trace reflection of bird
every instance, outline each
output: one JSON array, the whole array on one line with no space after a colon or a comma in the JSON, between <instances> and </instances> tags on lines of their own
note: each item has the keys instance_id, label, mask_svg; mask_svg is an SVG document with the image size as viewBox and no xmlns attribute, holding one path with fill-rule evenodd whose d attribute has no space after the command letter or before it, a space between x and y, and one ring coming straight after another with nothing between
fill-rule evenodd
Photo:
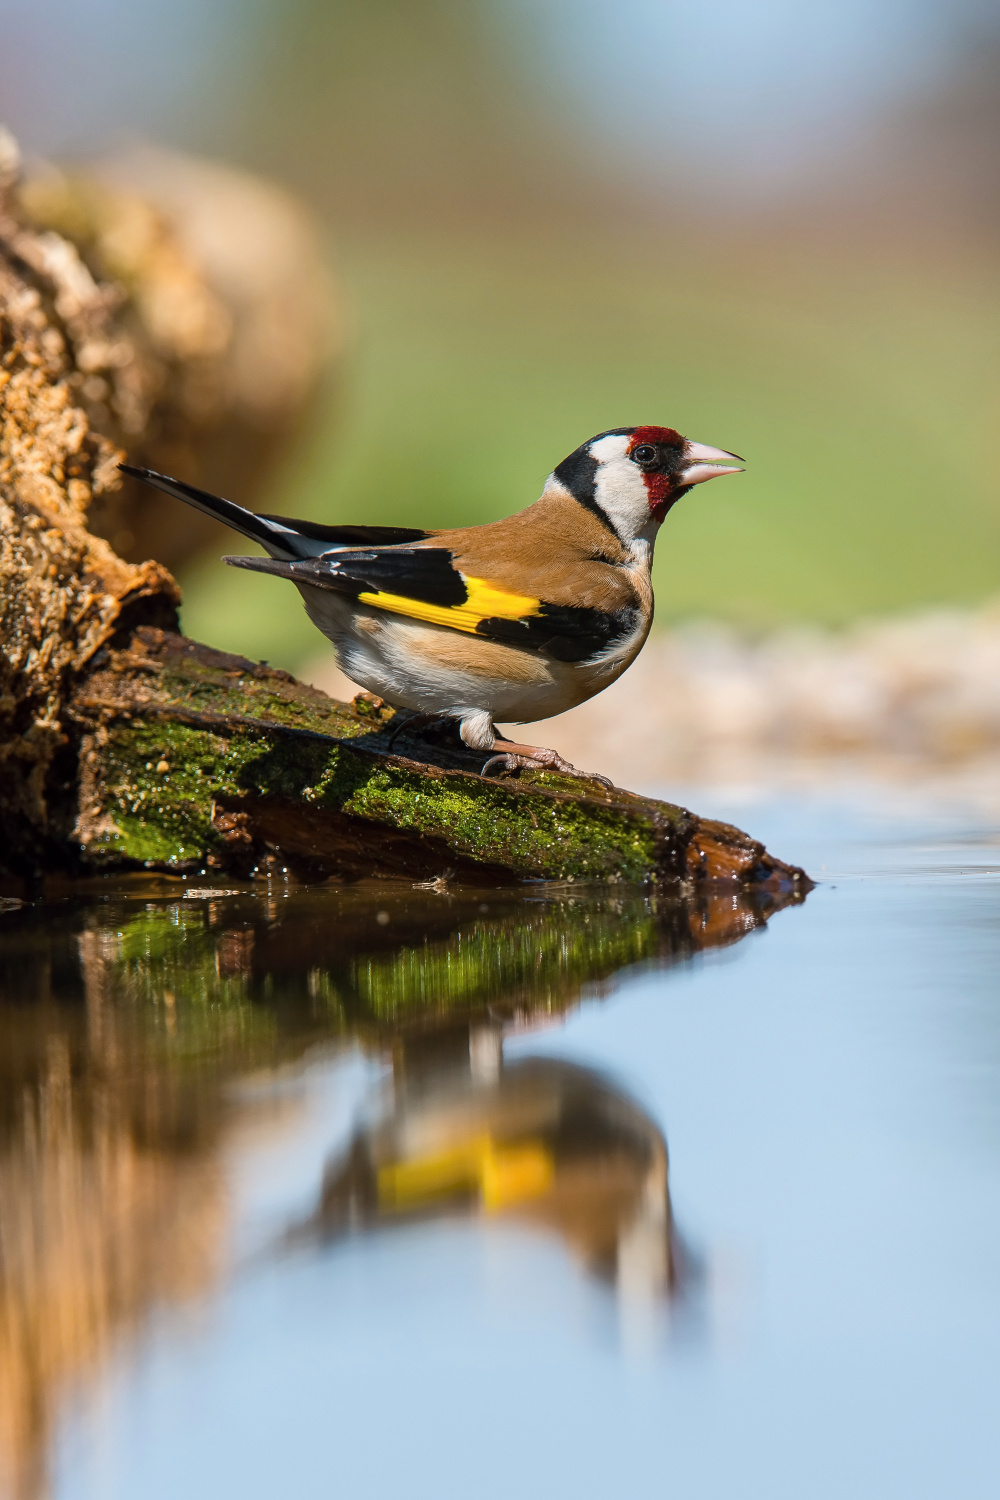
<instances>
[{"instance_id":1,"label":"reflection of bird","mask_svg":"<svg viewBox=\"0 0 1000 1500\"><path fill-rule=\"evenodd\" d=\"M458 720L463 741L475 749L500 751L485 768L542 765L572 771L557 753L497 738L495 722L527 722L559 713L591 697L616 679L636 656L648 634L654 610L650 574L655 537L668 510L693 484L736 470L737 456L686 440L671 428L646 426L604 432L577 449L550 476L539 501L499 523L436 532L372 526L332 527L256 514L164 476L124 466L125 471L211 514L262 545L271 557L227 557L235 565L288 578L299 586L310 617L335 645L343 671L394 707L415 710L423 722L443 717Z\"/></svg>"},{"instance_id":2,"label":"reflection of bird","mask_svg":"<svg viewBox=\"0 0 1000 1500\"><path fill-rule=\"evenodd\" d=\"M429 1217L481 1213L556 1232L593 1272L614 1282L623 1298L648 1301L678 1290L678 1245L671 1218L666 1144L656 1123L629 1098L597 1073L553 1058L526 1058L504 1067L499 1034L471 1032L465 1047L466 1062L431 1057L409 1058L399 1072L391 1114L357 1133L345 1153L328 1167L316 1216L295 1231L328 1238Z\"/></svg>"}]
</instances>

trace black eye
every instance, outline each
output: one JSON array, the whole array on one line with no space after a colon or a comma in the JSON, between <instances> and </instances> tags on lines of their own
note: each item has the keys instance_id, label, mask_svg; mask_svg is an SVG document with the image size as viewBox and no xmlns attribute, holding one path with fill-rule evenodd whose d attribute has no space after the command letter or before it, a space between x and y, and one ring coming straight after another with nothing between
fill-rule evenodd
<instances>
[{"instance_id":1,"label":"black eye","mask_svg":"<svg viewBox=\"0 0 1000 1500\"><path fill-rule=\"evenodd\" d=\"M641 444L633 450L631 456L634 461L640 464L648 464L654 462L657 456L656 449L652 445L646 444Z\"/></svg>"}]
</instances>

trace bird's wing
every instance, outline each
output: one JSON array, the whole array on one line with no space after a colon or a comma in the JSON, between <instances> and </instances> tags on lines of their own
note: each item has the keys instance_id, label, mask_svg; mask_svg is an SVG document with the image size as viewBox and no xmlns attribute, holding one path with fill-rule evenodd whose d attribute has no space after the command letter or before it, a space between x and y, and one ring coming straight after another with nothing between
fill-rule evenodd
<instances>
[{"instance_id":1,"label":"bird's wing","mask_svg":"<svg viewBox=\"0 0 1000 1500\"><path fill-rule=\"evenodd\" d=\"M395 546L387 549L341 550L310 559L289 562L255 557L226 557L227 563L337 592L372 608L526 649L560 661L581 662L600 655L635 633L641 613L630 590L604 608L557 603L460 570L450 549L432 546Z\"/></svg>"}]
</instances>

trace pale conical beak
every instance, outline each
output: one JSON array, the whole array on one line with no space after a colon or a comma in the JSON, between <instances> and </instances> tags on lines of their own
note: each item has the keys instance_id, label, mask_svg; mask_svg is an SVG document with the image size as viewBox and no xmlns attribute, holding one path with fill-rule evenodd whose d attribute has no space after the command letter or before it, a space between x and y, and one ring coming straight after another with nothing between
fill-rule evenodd
<instances>
[{"instance_id":1,"label":"pale conical beak","mask_svg":"<svg viewBox=\"0 0 1000 1500\"><path fill-rule=\"evenodd\" d=\"M686 440L683 452L687 465L678 476L682 485L693 485L718 476L742 471L741 466L744 462L739 456L718 448Z\"/></svg>"}]
</instances>

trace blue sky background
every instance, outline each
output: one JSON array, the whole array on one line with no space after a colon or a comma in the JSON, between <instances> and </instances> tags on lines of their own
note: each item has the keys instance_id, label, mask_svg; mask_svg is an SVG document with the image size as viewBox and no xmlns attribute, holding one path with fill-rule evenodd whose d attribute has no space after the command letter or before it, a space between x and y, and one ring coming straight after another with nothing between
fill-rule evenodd
<instances>
[{"instance_id":1,"label":"blue sky background","mask_svg":"<svg viewBox=\"0 0 1000 1500\"><path fill-rule=\"evenodd\" d=\"M986 0L667 0L494 0L486 8L540 88L552 90L559 111L573 110L593 144L644 171L659 162L702 186L706 195L794 186L858 142L892 109L945 79L985 34L998 32L996 11ZM240 94L248 66L282 18L282 8L267 0L38 0L0 0L0 111L32 151L93 150L127 133L148 133L193 146L205 144Z\"/></svg>"},{"instance_id":2,"label":"blue sky background","mask_svg":"<svg viewBox=\"0 0 1000 1500\"><path fill-rule=\"evenodd\" d=\"M617 0L545 0L544 6L515 0L525 14L533 13L553 68L576 82L575 94L596 129L643 161L664 157L712 193L705 171L720 173L730 191L741 182L754 187L784 185L858 143L875 123L903 101L939 83L963 58L973 39L996 21L985 5L924 0Z\"/></svg>"}]
</instances>

